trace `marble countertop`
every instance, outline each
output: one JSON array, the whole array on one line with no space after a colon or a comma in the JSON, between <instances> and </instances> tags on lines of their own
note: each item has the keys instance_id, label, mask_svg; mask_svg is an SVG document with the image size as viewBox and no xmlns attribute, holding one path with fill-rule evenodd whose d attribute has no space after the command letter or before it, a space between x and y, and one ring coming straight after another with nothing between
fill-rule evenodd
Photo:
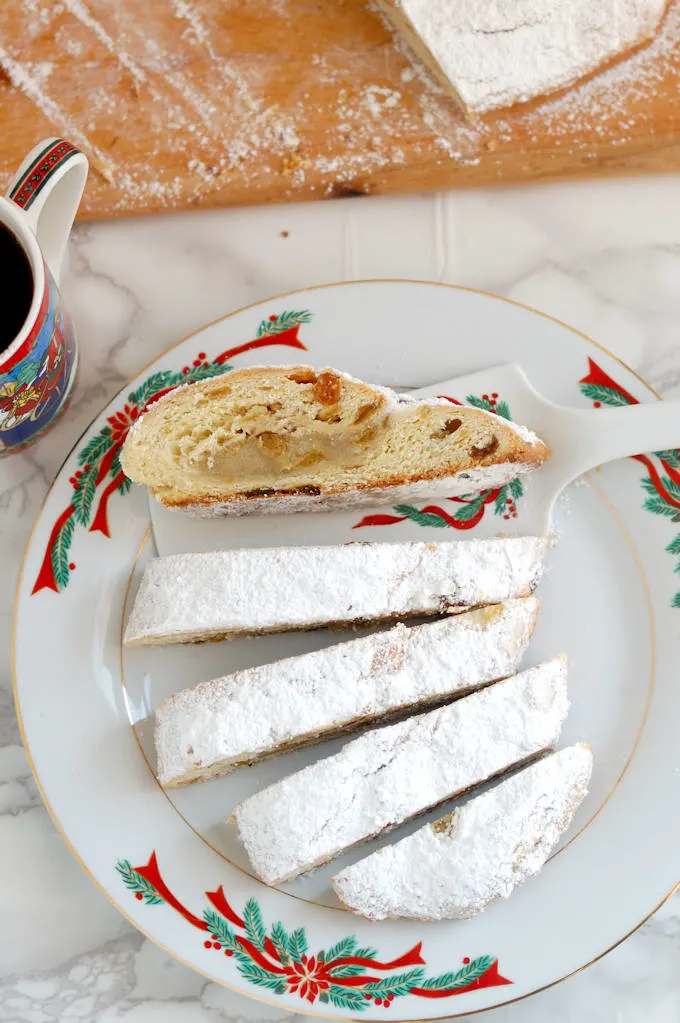
<instances>
[{"instance_id":1,"label":"marble countertop","mask_svg":"<svg viewBox=\"0 0 680 1023\"><path fill-rule=\"evenodd\" d=\"M12 704L9 649L14 588L22 552L44 492L70 446L115 392L155 355L204 323L243 305L310 284L369 277L397 277L452 282L509 296L563 319L613 350L666 396L680 398L680 176L465 192L397 200L359 199L312 205L201 213L86 225L75 230L61 289L76 321L81 348L81 374L69 412L56 428L28 451L0 462L0 977L0 1023L47 1023L70 1020L136 1023L210 1023L240 1019L284 1019L285 1013L229 992L179 964L136 932L98 891L71 856L43 808L23 751ZM542 994L488 1017L503 1023L676 1023L680 1020L680 894L666 903L636 934L588 970Z\"/></svg>"}]
</instances>

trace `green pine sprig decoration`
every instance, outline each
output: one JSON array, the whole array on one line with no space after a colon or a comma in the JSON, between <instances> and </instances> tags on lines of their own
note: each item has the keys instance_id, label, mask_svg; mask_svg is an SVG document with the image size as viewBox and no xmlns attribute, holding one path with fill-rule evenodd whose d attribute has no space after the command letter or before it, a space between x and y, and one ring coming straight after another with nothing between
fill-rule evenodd
<instances>
[{"instance_id":1,"label":"green pine sprig decoration","mask_svg":"<svg viewBox=\"0 0 680 1023\"><path fill-rule=\"evenodd\" d=\"M75 526L75 518L72 514L64 523L55 538L51 551L51 562L55 580L60 590L68 584L70 570L69 566L69 553L73 538Z\"/></svg>"},{"instance_id":2,"label":"green pine sprig decoration","mask_svg":"<svg viewBox=\"0 0 680 1023\"><path fill-rule=\"evenodd\" d=\"M116 869L120 875L126 887L136 895L141 895L145 904L150 905L154 905L163 904L165 900L160 896L154 886L133 868L129 860L119 860L116 864Z\"/></svg>"},{"instance_id":3,"label":"green pine sprig decoration","mask_svg":"<svg viewBox=\"0 0 680 1023\"><path fill-rule=\"evenodd\" d=\"M680 533L665 547L666 552L676 556L680 556Z\"/></svg>"},{"instance_id":4,"label":"green pine sprig decoration","mask_svg":"<svg viewBox=\"0 0 680 1023\"><path fill-rule=\"evenodd\" d=\"M666 450L654 452L655 456L666 463L669 466L674 469L680 469L680 451L676 449L669 449L671 450Z\"/></svg>"},{"instance_id":5,"label":"green pine sprig decoration","mask_svg":"<svg viewBox=\"0 0 680 1023\"><path fill-rule=\"evenodd\" d=\"M602 405L617 407L625 406L629 404L626 398L618 391L613 388L598 384L590 383L580 383L580 390L585 397L594 402L598 402Z\"/></svg>"},{"instance_id":6,"label":"green pine sprig decoration","mask_svg":"<svg viewBox=\"0 0 680 1023\"><path fill-rule=\"evenodd\" d=\"M108 451L113 443L111 427L107 425L92 438L79 453L78 458L78 462L81 467L87 464L96 465Z\"/></svg>"},{"instance_id":7,"label":"green pine sprig decoration","mask_svg":"<svg viewBox=\"0 0 680 1023\"><path fill-rule=\"evenodd\" d=\"M357 938L353 935L349 935L331 947L327 953L320 953L319 958L323 957L327 963L331 963L336 959L354 954L357 946Z\"/></svg>"},{"instance_id":8,"label":"green pine sprig decoration","mask_svg":"<svg viewBox=\"0 0 680 1023\"><path fill-rule=\"evenodd\" d=\"M358 958L371 959L376 959L378 956L378 950L372 947L369 946L365 947L360 947L355 950L353 954Z\"/></svg>"},{"instance_id":9,"label":"green pine sprig decoration","mask_svg":"<svg viewBox=\"0 0 680 1023\"><path fill-rule=\"evenodd\" d=\"M235 932L221 915L212 909L206 909L204 912L204 919L211 934L213 934L223 947L228 949L238 955L243 955L245 960L249 963L249 959L244 953L236 939Z\"/></svg>"},{"instance_id":10,"label":"green pine sprig decoration","mask_svg":"<svg viewBox=\"0 0 680 1023\"><path fill-rule=\"evenodd\" d=\"M407 505L397 505L393 508L397 515L406 517L420 526L427 527L435 527L439 528L448 526L446 521L438 515L423 512L413 506Z\"/></svg>"},{"instance_id":11,"label":"green pine sprig decoration","mask_svg":"<svg viewBox=\"0 0 680 1023\"><path fill-rule=\"evenodd\" d=\"M424 981L420 986L425 989L431 990L454 989L466 986L479 978L490 968L494 961L494 957L489 955L483 955L472 960L456 972L449 972Z\"/></svg>"},{"instance_id":12,"label":"green pine sprig decoration","mask_svg":"<svg viewBox=\"0 0 680 1023\"><path fill-rule=\"evenodd\" d=\"M258 328L256 336L258 339L264 337L272 336L283 332L297 326L311 322L312 318L312 313L306 310L294 310L292 311L285 311L279 314L273 319L266 319L261 322Z\"/></svg>"},{"instance_id":13,"label":"green pine sprig decoration","mask_svg":"<svg viewBox=\"0 0 680 1023\"><path fill-rule=\"evenodd\" d=\"M484 504L486 496L488 492L486 491L481 493L468 503L460 505L455 512L453 517L459 521L468 521L475 517Z\"/></svg>"},{"instance_id":14,"label":"green pine sprig decoration","mask_svg":"<svg viewBox=\"0 0 680 1023\"><path fill-rule=\"evenodd\" d=\"M494 504L494 513L497 515L503 515L507 506L507 499L508 487L506 486L501 489L496 497Z\"/></svg>"},{"instance_id":15,"label":"green pine sprig decoration","mask_svg":"<svg viewBox=\"0 0 680 1023\"><path fill-rule=\"evenodd\" d=\"M290 939L286 930L281 922L277 922L272 926L271 940L277 952L280 961L284 965L289 962L289 945Z\"/></svg>"},{"instance_id":16,"label":"green pine sprig decoration","mask_svg":"<svg viewBox=\"0 0 680 1023\"><path fill-rule=\"evenodd\" d=\"M481 410L489 412L492 410L490 401L475 395L466 395L465 401L470 405Z\"/></svg>"},{"instance_id":17,"label":"green pine sprig decoration","mask_svg":"<svg viewBox=\"0 0 680 1023\"><path fill-rule=\"evenodd\" d=\"M644 501L643 506L644 509L653 513L662 515L669 518L675 522L680 522L680 510L669 504L658 496L650 496Z\"/></svg>"},{"instance_id":18,"label":"green pine sprig decoration","mask_svg":"<svg viewBox=\"0 0 680 1023\"><path fill-rule=\"evenodd\" d=\"M246 928L247 936L254 946L261 951L264 949L264 943L267 936L258 902L255 898L250 898L246 904L243 915Z\"/></svg>"},{"instance_id":19,"label":"green pine sprig decoration","mask_svg":"<svg viewBox=\"0 0 680 1023\"><path fill-rule=\"evenodd\" d=\"M390 995L396 997L408 995L413 987L422 986L425 971L421 966L401 974L383 978L379 981L366 984L364 990L375 997L384 998Z\"/></svg>"},{"instance_id":20,"label":"green pine sprig decoration","mask_svg":"<svg viewBox=\"0 0 680 1023\"><path fill-rule=\"evenodd\" d=\"M74 511L74 518L77 523L85 527L89 524L92 506L96 491L96 482L98 469L96 464L83 471L77 482L77 486L74 490L72 500Z\"/></svg>"},{"instance_id":21,"label":"green pine sprig decoration","mask_svg":"<svg viewBox=\"0 0 680 1023\"><path fill-rule=\"evenodd\" d=\"M328 991L328 998L332 1004L339 1008L348 1009L355 1011L363 1011L366 1007L366 1002L364 994L358 989L345 988L335 984L331 984Z\"/></svg>"},{"instance_id":22,"label":"green pine sprig decoration","mask_svg":"<svg viewBox=\"0 0 680 1023\"><path fill-rule=\"evenodd\" d=\"M507 420L511 420L511 416L509 406L506 401L501 399L497 401L495 407L491 409L495 414Z\"/></svg>"},{"instance_id":23,"label":"green pine sprig decoration","mask_svg":"<svg viewBox=\"0 0 680 1023\"><path fill-rule=\"evenodd\" d=\"M302 957L307 954L308 949L308 945L304 928L298 928L292 934L289 943L289 953L290 957L294 962L299 963L302 961Z\"/></svg>"},{"instance_id":24,"label":"green pine sprig decoration","mask_svg":"<svg viewBox=\"0 0 680 1023\"><path fill-rule=\"evenodd\" d=\"M286 990L286 985L285 980L279 975L265 970L251 960L243 964L239 964L239 971L243 977L258 986L261 986L273 991L278 994L284 994Z\"/></svg>"},{"instance_id":25,"label":"green pine sprig decoration","mask_svg":"<svg viewBox=\"0 0 680 1023\"><path fill-rule=\"evenodd\" d=\"M152 373L136 390L128 394L128 402L139 409L143 409L151 398L159 392L166 389L174 386L182 380L182 374L168 369Z\"/></svg>"},{"instance_id":26,"label":"green pine sprig decoration","mask_svg":"<svg viewBox=\"0 0 680 1023\"><path fill-rule=\"evenodd\" d=\"M334 966L330 964L329 969L334 979L341 979L360 975L365 972L365 967L358 964L354 965L350 964L342 964L338 966Z\"/></svg>"}]
</instances>

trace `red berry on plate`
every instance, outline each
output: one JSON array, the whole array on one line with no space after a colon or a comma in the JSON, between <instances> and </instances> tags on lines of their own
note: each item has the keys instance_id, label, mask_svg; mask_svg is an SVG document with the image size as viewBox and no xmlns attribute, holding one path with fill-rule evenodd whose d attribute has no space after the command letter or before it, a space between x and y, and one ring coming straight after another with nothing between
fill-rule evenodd
<instances>
[{"instance_id":1,"label":"red berry on plate","mask_svg":"<svg viewBox=\"0 0 680 1023\"><path fill-rule=\"evenodd\" d=\"M143 898L143 894L138 892L138 893L134 894L136 899L141 901Z\"/></svg>"},{"instance_id":2,"label":"red berry on plate","mask_svg":"<svg viewBox=\"0 0 680 1023\"><path fill-rule=\"evenodd\" d=\"M209 941L207 940L203 942L204 946L204 947L208 949L212 947L212 943Z\"/></svg>"},{"instance_id":3,"label":"red berry on plate","mask_svg":"<svg viewBox=\"0 0 680 1023\"><path fill-rule=\"evenodd\" d=\"M201 360L205 360L206 358L206 354L205 352L201 352L198 354L198 358Z\"/></svg>"},{"instance_id":4,"label":"red berry on plate","mask_svg":"<svg viewBox=\"0 0 680 1023\"><path fill-rule=\"evenodd\" d=\"M464 957L462 961L464 965L466 965L470 963L470 957L466 957L468 956Z\"/></svg>"},{"instance_id":5,"label":"red berry on plate","mask_svg":"<svg viewBox=\"0 0 680 1023\"><path fill-rule=\"evenodd\" d=\"M76 566L76 564L72 562L70 562L68 567L69 567L70 572L71 571L75 570Z\"/></svg>"},{"instance_id":6,"label":"red berry on plate","mask_svg":"<svg viewBox=\"0 0 680 1023\"><path fill-rule=\"evenodd\" d=\"M220 942L214 942L213 945L214 948L218 950L222 949L220 948L222 947Z\"/></svg>"},{"instance_id":7,"label":"red berry on plate","mask_svg":"<svg viewBox=\"0 0 680 1023\"><path fill-rule=\"evenodd\" d=\"M491 394L492 399L497 400L499 396L497 392L492 392L492 396Z\"/></svg>"},{"instance_id":8,"label":"red berry on plate","mask_svg":"<svg viewBox=\"0 0 680 1023\"><path fill-rule=\"evenodd\" d=\"M273 314L269 316L269 320L270 322L274 322L277 320L277 316L274 314Z\"/></svg>"},{"instance_id":9,"label":"red berry on plate","mask_svg":"<svg viewBox=\"0 0 680 1023\"><path fill-rule=\"evenodd\" d=\"M600 408L601 406L601 402L597 401L595 402L594 403L594 408Z\"/></svg>"}]
</instances>

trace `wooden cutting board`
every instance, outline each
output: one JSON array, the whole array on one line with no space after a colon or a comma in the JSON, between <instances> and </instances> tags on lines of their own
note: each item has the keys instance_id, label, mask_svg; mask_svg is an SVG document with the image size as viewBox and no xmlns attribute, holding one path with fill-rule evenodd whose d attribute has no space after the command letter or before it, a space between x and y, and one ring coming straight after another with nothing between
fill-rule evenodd
<instances>
[{"instance_id":1,"label":"wooden cutting board","mask_svg":"<svg viewBox=\"0 0 680 1023\"><path fill-rule=\"evenodd\" d=\"M680 0L673 0L660 33L649 47L553 99L489 116L474 127L466 123L453 101L441 93L366 0L5 0L0 9L0 121L3 139L0 174L3 185L34 142L53 133L67 138L88 153L92 169L80 216L87 218L182 209L365 194L380 194L571 176L680 169Z\"/></svg>"}]
</instances>

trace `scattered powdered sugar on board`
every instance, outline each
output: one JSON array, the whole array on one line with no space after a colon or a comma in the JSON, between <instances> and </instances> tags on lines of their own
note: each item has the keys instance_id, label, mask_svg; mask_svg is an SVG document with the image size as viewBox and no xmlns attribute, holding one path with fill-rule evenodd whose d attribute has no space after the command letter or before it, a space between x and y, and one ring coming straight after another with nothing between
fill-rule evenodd
<instances>
[{"instance_id":1,"label":"scattered powdered sugar on board","mask_svg":"<svg viewBox=\"0 0 680 1023\"><path fill-rule=\"evenodd\" d=\"M670 7L660 30L650 44L573 89L519 117L523 128L531 133L547 130L550 136L558 140L562 136L578 133L591 133L614 144L622 144L629 140L629 135L617 133L616 128L632 129L644 124L646 132L653 134L655 130L649 104L666 78L672 75L676 86L680 69L680 4L676 3ZM514 128L509 119L505 118L498 123L499 132L512 132Z\"/></svg>"},{"instance_id":2,"label":"scattered powdered sugar on board","mask_svg":"<svg viewBox=\"0 0 680 1023\"><path fill-rule=\"evenodd\" d=\"M338 5L335 0L251 1L247 6L215 0L166 0L160 7L121 0L115 5L98 5L89 0L21 0L0 6L0 110L7 136L0 167L5 183L36 140L51 133L66 136L87 153L92 167L82 213L94 215L394 191L503 180L581 169L590 157L595 166L601 144L640 149L653 137L657 124L673 132L680 46L680 0L674 0L658 36L649 47L553 100L488 117L471 126L456 105L371 6Z\"/></svg>"}]
</instances>

